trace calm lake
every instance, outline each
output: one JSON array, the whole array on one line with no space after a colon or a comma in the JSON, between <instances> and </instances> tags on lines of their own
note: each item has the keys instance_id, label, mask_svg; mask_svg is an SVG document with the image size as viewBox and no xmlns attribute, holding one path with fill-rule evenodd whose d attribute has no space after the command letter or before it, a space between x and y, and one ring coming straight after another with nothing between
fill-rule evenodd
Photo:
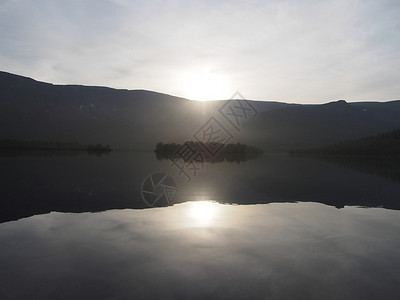
<instances>
[{"instance_id":1,"label":"calm lake","mask_svg":"<svg viewBox=\"0 0 400 300\"><path fill-rule=\"evenodd\" d=\"M154 153L113 151L110 155L95 156L84 153L24 153L0 156L0 299L400 299L400 189L399 170L381 163L337 161L280 155L269 155L239 163L206 163L188 178L168 160L157 160ZM166 193L166 197L151 201L152 195ZM157 185L158 180L169 177L168 184Z\"/></svg>"}]
</instances>

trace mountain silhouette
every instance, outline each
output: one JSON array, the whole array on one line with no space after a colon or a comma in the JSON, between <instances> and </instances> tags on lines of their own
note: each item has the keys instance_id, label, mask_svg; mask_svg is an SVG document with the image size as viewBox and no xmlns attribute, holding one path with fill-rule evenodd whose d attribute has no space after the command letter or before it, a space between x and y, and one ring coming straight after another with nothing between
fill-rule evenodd
<instances>
[{"instance_id":1,"label":"mountain silhouette","mask_svg":"<svg viewBox=\"0 0 400 300\"><path fill-rule=\"evenodd\" d=\"M320 105L302 105L290 106L270 111L261 112L258 118L251 120L244 126L243 135L244 142L260 141L258 145L265 149L274 150L302 149L323 146L332 144L347 140L360 138L400 128L400 101L382 102L384 103L371 102L349 103L343 100Z\"/></svg>"},{"instance_id":2,"label":"mountain silhouette","mask_svg":"<svg viewBox=\"0 0 400 300\"><path fill-rule=\"evenodd\" d=\"M127 148L142 150L152 150L158 141L182 143L193 138L194 133L212 116L219 117L218 110L226 101L197 102L156 92L141 90L127 90L88 86L72 85L55 85L0 71L0 139L37 140L53 140L86 144L110 144L114 149ZM238 133L223 123L235 138L234 142L241 142L271 150L284 150L317 147L351 139L364 137L395 129L400 128L400 101L384 102L366 102L350 103L340 101L319 105L305 105L268 101L250 101L258 112L257 117L244 122Z\"/></svg>"}]
</instances>

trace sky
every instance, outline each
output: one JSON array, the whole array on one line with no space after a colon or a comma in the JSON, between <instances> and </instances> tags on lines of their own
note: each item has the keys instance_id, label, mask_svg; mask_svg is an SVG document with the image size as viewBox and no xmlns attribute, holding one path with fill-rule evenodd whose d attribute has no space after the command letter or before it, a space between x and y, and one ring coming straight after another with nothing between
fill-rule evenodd
<instances>
[{"instance_id":1,"label":"sky","mask_svg":"<svg viewBox=\"0 0 400 300\"><path fill-rule=\"evenodd\" d=\"M384 101L400 99L400 0L322 1L301 0L239 1L142 0L0 0L0 70L58 84L75 84L108 86L118 88L151 90L196 100L228 99L238 90L246 99L273 100L297 103L322 103L335 100L360 101L368 100Z\"/></svg>"}]
</instances>

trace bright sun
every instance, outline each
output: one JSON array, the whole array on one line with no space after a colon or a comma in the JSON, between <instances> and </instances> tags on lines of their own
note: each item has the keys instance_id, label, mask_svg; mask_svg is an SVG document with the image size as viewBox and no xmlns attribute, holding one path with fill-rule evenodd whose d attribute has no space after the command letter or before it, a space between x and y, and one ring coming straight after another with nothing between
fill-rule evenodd
<instances>
[{"instance_id":1,"label":"bright sun","mask_svg":"<svg viewBox=\"0 0 400 300\"><path fill-rule=\"evenodd\" d=\"M189 99L194 100L204 101L209 100L217 100L228 99L231 91L226 77L212 72L204 71L199 72L187 72L183 74L180 80L181 89L183 93L183 96Z\"/></svg>"}]
</instances>

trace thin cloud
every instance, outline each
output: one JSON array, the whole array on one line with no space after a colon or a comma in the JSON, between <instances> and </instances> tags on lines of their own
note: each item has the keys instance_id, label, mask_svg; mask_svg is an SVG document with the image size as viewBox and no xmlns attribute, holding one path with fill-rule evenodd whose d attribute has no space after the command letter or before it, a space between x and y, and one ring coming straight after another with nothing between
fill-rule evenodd
<instances>
[{"instance_id":1,"label":"thin cloud","mask_svg":"<svg viewBox=\"0 0 400 300\"><path fill-rule=\"evenodd\" d=\"M223 1L217 3L210 1L128 1L124 0L100 1L57 1L39 0L35 2L17 0L3 2L0 6L0 61L3 70L57 83L70 83L91 84L133 89L148 89L187 97L179 82L182 74L210 69L214 74L226 78L233 90L240 90L247 98L296 102L321 102L341 98L352 100L386 100L399 98L400 88L394 81L400 76L400 55L397 50L400 45L400 4L396 1Z\"/></svg>"}]
</instances>

